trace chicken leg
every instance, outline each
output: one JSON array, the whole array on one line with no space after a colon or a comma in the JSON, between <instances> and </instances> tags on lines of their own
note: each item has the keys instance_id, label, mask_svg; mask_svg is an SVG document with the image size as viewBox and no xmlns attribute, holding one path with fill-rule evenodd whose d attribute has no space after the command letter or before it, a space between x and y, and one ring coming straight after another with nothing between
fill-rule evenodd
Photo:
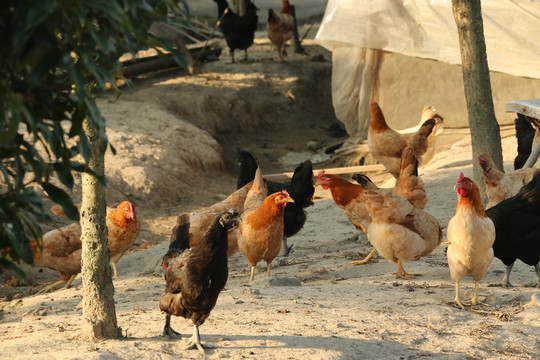
<instances>
[{"instance_id":1,"label":"chicken leg","mask_svg":"<svg viewBox=\"0 0 540 360\"><path fill-rule=\"evenodd\" d=\"M396 263L398 267L398 270L394 273L398 278L411 279L418 275L416 274L410 274L405 271L402 265L401 260L398 259Z\"/></svg>"},{"instance_id":2,"label":"chicken leg","mask_svg":"<svg viewBox=\"0 0 540 360\"><path fill-rule=\"evenodd\" d=\"M172 328L170 323L171 319L171 315L169 314L166 315L166 320L162 336L168 336L172 338L180 338L182 337L181 334L173 329Z\"/></svg>"},{"instance_id":3,"label":"chicken leg","mask_svg":"<svg viewBox=\"0 0 540 360\"><path fill-rule=\"evenodd\" d=\"M510 274L514 265L514 263L510 264L511 265L506 266L506 271L504 277L502 281L502 286L505 287L509 288L514 286L510 283L509 277L510 279Z\"/></svg>"},{"instance_id":4,"label":"chicken leg","mask_svg":"<svg viewBox=\"0 0 540 360\"><path fill-rule=\"evenodd\" d=\"M66 289L70 287L72 283L75 279L77 275L75 274L70 277L69 280L61 280L52 284L48 286L47 286L36 293L36 295L49 292L54 290L54 288L63 284L67 284L63 287L66 288Z\"/></svg>"},{"instance_id":5,"label":"chicken leg","mask_svg":"<svg viewBox=\"0 0 540 360\"><path fill-rule=\"evenodd\" d=\"M459 281L456 281L455 284L455 296L454 301L463 311L464 307L460 300L459 293Z\"/></svg>"},{"instance_id":6,"label":"chicken leg","mask_svg":"<svg viewBox=\"0 0 540 360\"><path fill-rule=\"evenodd\" d=\"M204 348L213 348L213 347L209 345L204 344L206 345L201 344L199 330L197 325L194 325L194 332L188 343L188 345L186 348L186 350L190 349L194 349L196 347L201 353L205 354Z\"/></svg>"},{"instance_id":7,"label":"chicken leg","mask_svg":"<svg viewBox=\"0 0 540 360\"><path fill-rule=\"evenodd\" d=\"M250 279L249 282L251 283L254 279L255 270L255 266L252 266L251 269Z\"/></svg>"},{"instance_id":8,"label":"chicken leg","mask_svg":"<svg viewBox=\"0 0 540 360\"><path fill-rule=\"evenodd\" d=\"M113 270L113 278L117 278L119 277L118 275L117 268L115 263L111 262L111 263Z\"/></svg>"},{"instance_id":9,"label":"chicken leg","mask_svg":"<svg viewBox=\"0 0 540 360\"><path fill-rule=\"evenodd\" d=\"M271 269L271 263L267 263L267 277L270 277Z\"/></svg>"},{"instance_id":10,"label":"chicken leg","mask_svg":"<svg viewBox=\"0 0 540 360\"><path fill-rule=\"evenodd\" d=\"M285 235L283 235L281 251L278 256L281 257L288 257L291 249L292 249L292 244L289 248L287 242L287 236Z\"/></svg>"},{"instance_id":11,"label":"chicken leg","mask_svg":"<svg viewBox=\"0 0 540 360\"><path fill-rule=\"evenodd\" d=\"M352 261L351 264L356 265L361 265L366 263L371 260L371 259L377 252L378 251L374 248L363 260L360 260Z\"/></svg>"}]
</instances>

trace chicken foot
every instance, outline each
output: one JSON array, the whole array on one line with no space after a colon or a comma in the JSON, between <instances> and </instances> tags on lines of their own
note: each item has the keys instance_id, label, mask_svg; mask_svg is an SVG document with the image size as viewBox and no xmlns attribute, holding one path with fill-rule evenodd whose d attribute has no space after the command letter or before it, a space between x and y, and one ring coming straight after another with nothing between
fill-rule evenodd
<instances>
[{"instance_id":1,"label":"chicken foot","mask_svg":"<svg viewBox=\"0 0 540 360\"><path fill-rule=\"evenodd\" d=\"M292 245L289 247L288 247L286 235L283 235L281 251L278 256L279 257L288 257L293 245Z\"/></svg>"},{"instance_id":2,"label":"chicken foot","mask_svg":"<svg viewBox=\"0 0 540 360\"><path fill-rule=\"evenodd\" d=\"M398 269L394 274L397 276L395 277L406 279L411 279L417 276L420 276L420 274L410 274L405 271L402 265L401 260L398 259L396 263L398 267Z\"/></svg>"},{"instance_id":3,"label":"chicken foot","mask_svg":"<svg viewBox=\"0 0 540 360\"><path fill-rule=\"evenodd\" d=\"M455 284L455 296L454 301L463 311L464 307L460 300L459 291L459 281L456 281Z\"/></svg>"},{"instance_id":4,"label":"chicken foot","mask_svg":"<svg viewBox=\"0 0 540 360\"><path fill-rule=\"evenodd\" d=\"M370 261L372 258L377 252L378 251L374 248L363 260L360 260L352 261L351 264L356 265L361 265L366 263Z\"/></svg>"},{"instance_id":5,"label":"chicken foot","mask_svg":"<svg viewBox=\"0 0 540 360\"><path fill-rule=\"evenodd\" d=\"M456 286L455 289L456 295L454 301L462 310L465 309L464 305L470 306L479 305L489 306L489 304L478 301L478 296L479 282L475 280L475 284L473 296L470 302L461 302L459 296L459 282L456 282Z\"/></svg>"},{"instance_id":6,"label":"chicken foot","mask_svg":"<svg viewBox=\"0 0 540 360\"><path fill-rule=\"evenodd\" d=\"M170 323L171 319L171 315L169 314L167 314L164 328L162 336L168 336L172 338L176 338L178 339L182 337L181 334L173 329L172 328Z\"/></svg>"},{"instance_id":7,"label":"chicken foot","mask_svg":"<svg viewBox=\"0 0 540 360\"><path fill-rule=\"evenodd\" d=\"M63 287L66 288L66 289L70 287L72 283L75 279L77 275L72 275L68 281L64 280L61 280L48 286L47 286L36 293L36 295L49 292L54 290L56 287L61 285L65 283L66 285Z\"/></svg>"},{"instance_id":8,"label":"chicken foot","mask_svg":"<svg viewBox=\"0 0 540 360\"><path fill-rule=\"evenodd\" d=\"M196 348L205 355L205 353L204 348L211 349L215 347L205 344L204 345L200 342L200 338L199 329L197 325L194 325L194 332L188 343L188 345L185 349L187 350Z\"/></svg>"}]
</instances>

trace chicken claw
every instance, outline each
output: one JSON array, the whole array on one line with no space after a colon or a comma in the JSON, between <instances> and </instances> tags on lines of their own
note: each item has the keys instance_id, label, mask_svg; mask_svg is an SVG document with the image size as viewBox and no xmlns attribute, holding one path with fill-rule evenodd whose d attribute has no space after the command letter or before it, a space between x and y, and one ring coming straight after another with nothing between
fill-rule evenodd
<instances>
[{"instance_id":1,"label":"chicken claw","mask_svg":"<svg viewBox=\"0 0 540 360\"><path fill-rule=\"evenodd\" d=\"M352 261L351 264L356 265L360 265L365 264L371 260L373 256L377 253L377 250L375 248L362 260L360 260Z\"/></svg>"},{"instance_id":2,"label":"chicken claw","mask_svg":"<svg viewBox=\"0 0 540 360\"><path fill-rule=\"evenodd\" d=\"M398 269L394 274L397 276L395 277L406 279L412 279L417 276L421 276L421 274L410 274L405 271L402 265L401 260L398 259L397 263Z\"/></svg>"},{"instance_id":3,"label":"chicken claw","mask_svg":"<svg viewBox=\"0 0 540 360\"><path fill-rule=\"evenodd\" d=\"M173 329L172 328L170 324L171 315L167 314L166 317L166 321L163 332L162 336L168 336L172 338L176 338L178 339L182 338L181 334Z\"/></svg>"},{"instance_id":4,"label":"chicken claw","mask_svg":"<svg viewBox=\"0 0 540 360\"><path fill-rule=\"evenodd\" d=\"M205 353L204 349L213 349L214 347L210 345L205 344L203 345L200 341L200 336L199 332L198 327L197 325L194 325L194 332L188 343L188 346L185 348L186 350L193 349L197 348L202 354L206 354Z\"/></svg>"}]
</instances>

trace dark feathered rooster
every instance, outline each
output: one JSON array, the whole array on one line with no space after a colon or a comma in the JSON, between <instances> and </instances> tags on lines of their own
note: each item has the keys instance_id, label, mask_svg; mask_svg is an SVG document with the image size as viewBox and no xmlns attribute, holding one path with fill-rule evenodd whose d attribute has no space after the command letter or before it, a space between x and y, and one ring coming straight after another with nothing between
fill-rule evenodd
<instances>
[{"instance_id":1,"label":"dark feathered rooster","mask_svg":"<svg viewBox=\"0 0 540 360\"><path fill-rule=\"evenodd\" d=\"M166 288L160 299L160 309L167 314L164 333L177 338L179 334L170 327L170 319L172 315L191 319L194 325L194 332L187 349L196 347L204 353L203 346L200 341L199 328L209 316L217 301L219 295L227 282L228 274L227 256L228 232L240 219L238 212L233 208L216 216L201 240L190 249L185 249L188 245L186 241L171 248L167 254L167 264L164 260Z\"/></svg>"},{"instance_id":2,"label":"dark feathered rooster","mask_svg":"<svg viewBox=\"0 0 540 360\"><path fill-rule=\"evenodd\" d=\"M243 16L241 16L235 13L230 9L226 0L214 0L218 6L218 26L225 38L230 51L232 61L234 64L234 51L237 49L245 51L245 60L248 61L247 50L253 43L254 39L254 34L257 28L258 21L257 10L256 6L250 1L247 7L246 12Z\"/></svg>"},{"instance_id":3,"label":"dark feathered rooster","mask_svg":"<svg viewBox=\"0 0 540 360\"><path fill-rule=\"evenodd\" d=\"M284 234L280 256L288 256L290 249L287 244L287 238L293 236L302 229L307 217L305 208L313 204L312 199L315 189L313 183L313 170L311 161L307 160L297 166L290 182L286 183L267 181L268 195L285 190L295 202L287 204L284 214ZM254 179L258 165L252 154L247 151L237 149L237 158L240 169L237 185L238 189Z\"/></svg>"}]
</instances>

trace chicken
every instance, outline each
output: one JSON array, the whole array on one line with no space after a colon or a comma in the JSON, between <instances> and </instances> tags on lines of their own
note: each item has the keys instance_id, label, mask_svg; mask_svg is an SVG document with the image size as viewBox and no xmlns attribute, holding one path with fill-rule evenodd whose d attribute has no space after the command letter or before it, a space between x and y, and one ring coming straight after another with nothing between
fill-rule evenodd
<instances>
[{"instance_id":1,"label":"chicken","mask_svg":"<svg viewBox=\"0 0 540 360\"><path fill-rule=\"evenodd\" d=\"M117 262L134 243L140 233L141 227L141 223L135 212L135 205L128 201L124 201L115 208L107 208L106 222L108 230L108 243L112 268L114 278L118 278L117 266ZM58 204L51 208L52 212L58 215L65 215L62 209ZM80 209L80 204L75 205Z\"/></svg>"},{"instance_id":2,"label":"chicken","mask_svg":"<svg viewBox=\"0 0 540 360\"><path fill-rule=\"evenodd\" d=\"M451 219L448 224L447 231L448 246L447 255L451 278L455 283L455 301L460 308L465 308L460 300L459 285L464 276L469 275L473 277L475 284L474 292L471 303L473 305L477 304L478 290L479 281L482 279L493 259L494 255L492 246L495 239L495 227L492 220L487 216L483 207L479 190L474 182L461 173L455 186L459 199L455 215Z\"/></svg>"},{"instance_id":3,"label":"chicken","mask_svg":"<svg viewBox=\"0 0 540 360\"><path fill-rule=\"evenodd\" d=\"M294 19L292 13L291 6L288 0L283 0L282 10L277 15L273 9L269 9L268 14L268 20L267 27L268 37L272 43L276 46L278 53L280 62L282 62L285 55L287 56L285 42L291 39L294 26Z\"/></svg>"},{"instance_id":4,"label":"chicken","mask_svg":"<svg viewBox=\"0 0 540 360\"><path fill-rule=\"evenodd\" d=\"M519 190L531 180L538 169L528 168L520 169L505 174L496 167L489 154L483 153L478 156L478 160L483 172L483 180L486 186L486 193L490 201L486 205L486 210L504 200L517 194Z\"/></svg>"},{"instance_id":5,"label":"chicken","mask_svg":"<svg viewBox=\"0 0 540 360\"><path fill-rule=\"evenodd\" d=\"M335 202L345 213L353 225L360 231L366 233L371 221L371 217L369 213L361 185L354 184L336 175L326 174L323 169L317 176L316 184L330 191ZM428 200L423 181L418 176L417 169L418 161L410 148L406 147L403 151L401 157L399 182L394 188L390 189L407 200L417 208L424 209ZM377 253L374 248L365 259L351 262L356 265L364 264L368 261Z\"/></svg>"},{"instance_id":6,"label":"chicken","mask_svg":"<svg viewBox=\"0 0 540 360\"><path fill-rule=\"evenodd\" d=\"M234 192L225 199L209 207L199 209L188 214L182 214L178 216L176 225L173 229L170 239L170 243L182 243L184 237L188 236L190 248L192 247L202 238L208 227L212 222L216 215L228 209L233 208L240 212L243 212L246 196L252 185L251 181L239 189ZM228 248L227 252L229 257L233 255L238 251L237 238L237 234L233 230L228 238ZM184 231L179 231L179 228L184 228Z\"/></svg>"},{"instance_id":7,"label":"chicken","mask_svg":"<svg viewBox=\"0 0 540 360\"><path fill-rule=\"evenodd\" d=\"M306 160L297 166L294 171L292 178L289 183L283 183L271 181L267 181L268 195L285 189L295 201L287 205L284 214L284 234L280 256L288 256L291 248L287 243L287 239L300 231L303 227L307 219L306 208L314 204L312 200L314 192L312 161ZM237 158L240 168L237 186L238 188L242 186L247 182L253 180L255 172L258 167L256 160L249 152L237 149Z\"/></svg>"},{"instance_id":8,"label":"chicken","mask_svg":"<svg viewBox=\"0 0 540 360\"><path fill-rule=\"evenodd\" d=\"M413 127L401 130L397 132L404 135L407 134L416 133L422 126L424 122L430 119L434 119L436 123L433 129L428 137L428 144L426 153L423 154L421 159L422 161L421 165L424 166L428 164L435 155L436 140L438 135L443 131L444 123L444 119L438 114L433 106L424 106L422 112L421 118L419 124Z\"/></svg>"},{"instance_id":9,"label":"chicken","mask_svg":"<svg viewBox=\"0 0 540 360\"><path fill-rule=\"evenodd\" d=\"M176 336L180 335L170 327L170 316L181 316L192 321L194 325L194 331L187 348L197 347L204 354L204 347L200 342L199 326L203 325L216 303L219 295L227 281L228 276L227 243L228 232L240 219L238 213L234 208L216 215L204 235L196 245L186 250L187 242L183 243L184 249L177 249L176 257L170 259L165 274L166 287L164 292L161 296L159 304L160 310L166 313L166 321L164 329L164 335Z\"/></svg>"},{"instance_id":10,"label":"chicken","mask_svg":"<svg viewBox=\"0 0 540 360\"><path fill-rule=\"evenodd\" d=\"M39 245L35 239L30 242L30 246L34 252L33 257L33 265L39 267L46 267L60 272L61 280L50 285L39 291L38 294L51 291L58 286L65 284L65 288L69 288L76 277L81 271L81 253L82 249L81 236L81 229L79 223L73 223L59 229L55 229L44 234Z\"/></svg>"},{"instance_id":11,"label":"chicken","mask_svg":"<svg viewBox=\"0 0 540 360\"><path fill-rule=\"evenodd\" d=\"M228 47L229 47L232 63L235 63L234 54L235 49L244 50L245 54L245 60L248 61L247 49L253 44L254 38L254 34L257 28L258 23L257 8L251 1L249 1L245 14L241 16L233 12L228 5L227 0L213 0L217 3L218 9L218 26L225 38Z\"/></svg>"},{"instance_id":12,"label":"chicken","mask_svg":"<svg viewBox=\"0 0 540 360\"><path fill-rule=\"evenodd\" d=\"M373 157L383 165L395 178L399 178L400 164L402 151L406 147L410 147L421 164L421 156L424 155L428 149L428 138L437 123L435 119L431 118L425 121L416 133L401 134L394 130L388 127L381 109L377 103L373 101L371 103L371 116L370 125L368 131L368 144L369 150Z\"/></svg>"},{"instance_id":13,"label":"chicken","mask_svg":"<svg viewBox=\"0 0 540 360\"><path fill-rule=\"evenodd\" d=\"M502 282L503 286L510 287L510 274L516 260L518 259L535 268L537 281L536 285L540 286L540 173L536 173L531 181L520 190L517 195L505 200L494 206L486 210L486 214L494 223L496 236L493 246L494 256L500 259L506 267L506 272Z\"/></svg>"},{"instance_id":14,"label":"chicken","mask_svg":"<svg viewBox=\"0 0 540 360\"><path fill-rule=\"evenodd\" d=\"M403 263L428 255L442 242L442 232L438 222L433 216L426 212L416 208L407 200L388 189L380 189L364 174L356 174L352 177L362 186L366 200L366 204L372 221L368 228L368 240L383 257L397 264L398 268L396 275L401 278L411 278L416 275L406 273L403 267Z\"/></svg>"},{"instance_id":15,"label":"chicken","mask_svg":"<svg viewBox=\"0 0 540 360\"><path fill-rule=\"evenodd\" d=\"M251 267L250 283L254 279L255 267L259 261L264 260L267 264L267 276L270 277L271 263L280 252L284 229L283 216L286 205L294 201L290 196L287 191L284 190L267 196L263 203L259 207L246 210L242 215L242 220L239 225L239 235L238 244L239 248L247 260Z\"/></svg>"},{"instance_id":16,"label":"chicken","mask_svg":"<svg viewBox=\"0 0 540 360\"><path fill-rule=\"evenodd\" d=\"M532 150L540 138L540 120L523 115L518 113L515 121L515 125L517 144L517 150L518 154L514 160L514 170L523 168L529 157Z\"/></svg>"},{"instance_id":17,"label":"chicken","mask_svg":"<svg viewBox=\"0 0 540 360\"><path fill-rule=\"evenodd\" d=\"M124 201L115 209L108 208L106 221L108 230L108 244L110 252L110 256L114 277L119 278L116 265L119 260L129 248L133 245L139 234L141 229L141 224L140 220L135 213L135 207L130 201Z\"/></svg>"}]
</instances>

